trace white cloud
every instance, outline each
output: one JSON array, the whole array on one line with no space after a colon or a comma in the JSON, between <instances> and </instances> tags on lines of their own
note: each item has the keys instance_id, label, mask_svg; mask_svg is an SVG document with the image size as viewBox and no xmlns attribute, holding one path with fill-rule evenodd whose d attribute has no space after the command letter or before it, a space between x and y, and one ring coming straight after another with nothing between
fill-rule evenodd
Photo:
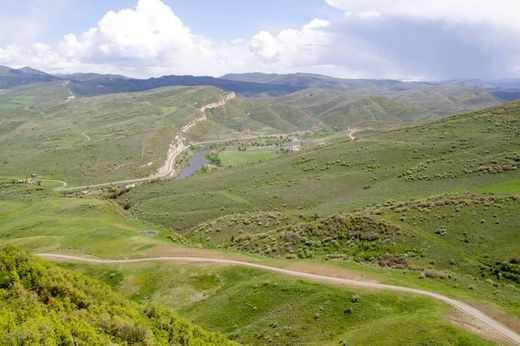
<instances>
[{"instance_id":1,"label":"white cloud","mask_svg":"<svg viewBox=\"0 0 520 346\"><path fill-rule=\"evenodd\" d=\"M52 47L39 44L24 48L15 46L0 49L0 63L16 65L30 65L55 71L88 70L100 72L113 72L124 73L135 76L144 76L168 74L201 74L218 75L230 72L260 70L281 72L293 68L315 64L319 57L319 45L327 42L327 34L323 31L330 23L316 18L300 29L287 29L275 34L263 30L249 39L239 38L226 42L215 42L209 38L193 33L170 8L160 0L139 0L135 8L106 13L96 26L79 35L72 33L68 34L57 44Z\"/></svg>"},{"instance_id":2,"label":"white cloud","mask_svg":"<svg viewBox=\"0 0 520 346\"><path fill-rule=\"evenodd\" d=\"M271 64L277 63L287 67L298 65L305 66L317 62L321 51L321 47L329 44L330 38L330 34L323 30L329 27L330 23L324 20L314 19L299 30L291 29L287 29L282 31L275 36L266 31L261 31L253 37L250 43L250 50L258 57L265 62Z\"/></svg>"},{"instance_id":3,"label":"white cloud","mask_svg":"<svg viewBox=\"0 0 520 346\"><path fill-rule=\"evenodd\" d=\"M493 27L499 29L511 29L520 32L520 1L516 0L497 0L493 1L485 0L325 0L329 5L353 14L361 15L362 16L368 14L383 16L406 17L421 20L439 21L453 24L472 25L488 24Z\"/></svg>"},{"instance_id":4,"label":"white cloud","mask_svg":"<svg viewBox=\"0 0 520 346\"><path fill-rule=\"evenodd\" d=\"M324 0L331 6L344 11L345 15L342 30L355 30L359 37L374 42L389 55L389 60L393 61L400 74L414 73L410 68L429 78L439 78L476 77L487 78L520 76L514 66L520 52L520 1L516 0L331 0ZM371 32L376 27L380 34L387 42L374 38ZM402 41L408 41L409 47Z\"/></svg>"},{"instance_id":5,"label":"white cloud","mask_svg":"<svg viewBox=\"0 0 520 346\"><path fill-rule=\"evenodd\" d=\"M94 27L82 33L69 33L58 42L45 44L11 45L0 48L0 64L16 66L28 65L53 72L88 71L106 73L120 73L138 77L144 77L174 74L220 75L230 72L246 72L255 71L281 73L310 72L357 78L399 78L408 79L457 77L461 76L478 77L484 74L502 76L519 75L518 58L520 54L520 0L497 0L493 3L479 0L324 0L330 5L344 12L346 16L336 16L328 20L314 19L300 28L290 28L275 32L263 30L250 37L238 37L229 41L220 42L193 32L162 0L138 0L136 7L105 14Z\"/></svg>"}]
</instances>

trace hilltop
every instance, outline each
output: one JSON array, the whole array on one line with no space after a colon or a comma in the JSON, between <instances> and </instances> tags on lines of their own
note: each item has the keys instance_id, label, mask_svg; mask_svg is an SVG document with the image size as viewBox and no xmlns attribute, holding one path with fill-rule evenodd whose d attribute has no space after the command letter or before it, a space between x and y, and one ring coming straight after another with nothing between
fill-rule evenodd
<instances>
[{"instance_id":1,"label":"hilltop","mask_svg":"<svg viewBox=\"0 0 520 346\"><path fill-rule=\"evenodd\" d=\"M19 69L15 69L4 66L0 66L0 89L9 88L18 86L28 84L43 82L47 82L59 80L60 78L32 68L28 67L24 67Z\"/></svg>"}]
</instances>

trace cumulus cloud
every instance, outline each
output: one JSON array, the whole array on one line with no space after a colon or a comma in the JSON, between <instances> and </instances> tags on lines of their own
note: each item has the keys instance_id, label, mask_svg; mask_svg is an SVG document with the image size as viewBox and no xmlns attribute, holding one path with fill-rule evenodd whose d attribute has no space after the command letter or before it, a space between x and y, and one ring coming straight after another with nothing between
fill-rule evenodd
<instances>
[{"instance_id":1,"label":"cumulus cloud","mask_svg":"<svg viewBox=\"0 0 520 346\"><path fill-rule=\"evenodd\" d=\"M91 71L106 73L123 73L131 76L144 77L174 74L220 75L231 72L246 72L255 71L280 73L299 72L323 73L342 77L361 78L435 79L465 77L505 77L520 76L520 3L515 0L497 0L492 3L485 0L325 0L339 15L324 19L314 19L299 28L289 28L275 32L263 30L252 36L217 42L211 38L193 32L170 7L160 0L138 0L136 7L106 13L92 28L82 33L69 33L58 42L0 47L0 63L15 66L29 65L54 72Z\"/></svg>"},{"instance_id":2,"label":"cumulus cloud","mask_svg":"<svg viewBox=\"0 0 520 346\"><path fill-rule=\"evenodd\" d=\"M327 21L316 19L299 29L287 29L275 34L263 30L249 39L239 38L226 42L215 42L210 38L193 33L174 12L171 8L160 0L139 0L135 8L106 13L96 26L79 35L70 32L57 44L52 47L41 44L24 47L10 46L0 50L0 62L15 65L30 65L59 71L88 69L100 72L120 72L136 76L145 76L175 73L220 75L225 73L256 70L283 71L314 64L319 60L319 45L327 42L327 34L321 31L329 25Z\"/></svg>"}]
</instances>

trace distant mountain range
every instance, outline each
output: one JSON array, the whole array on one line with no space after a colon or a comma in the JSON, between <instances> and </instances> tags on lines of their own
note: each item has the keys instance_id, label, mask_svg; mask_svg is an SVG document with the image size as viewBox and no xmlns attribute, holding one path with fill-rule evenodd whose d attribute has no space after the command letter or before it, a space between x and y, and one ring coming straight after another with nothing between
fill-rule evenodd
<instances>
[{"instance_id":1,"label":"distant mountain range","mask_svg":"<svg viewBox=\"0 0 520 346\"><path fill-rule=\"evenodd\" d=\"M20 69L14 69L4 66L0 66L0 89L10 88L23 85L44 82L56 81L61 79L60 77L54 76L41 71L36 70L29 67L25 67Z\"/></svg>"},{"instance_id":2,"label":"distant mountain range","mask_svg":"<svg viewBox=\"0 0 520 346\"><path fill-rule=\"evenodd\" d=\"M73 91L81 96L91 96L114 93L144 91L162 87L175 86L213 86L226 91L233 91L245 97L258 96L281 96L311 88L316 89L335 90L351 96L382 96L387 97L400 93L419 93L437 92L440 86L445 89L447 85L460 87L467 91L484 90L503 101L509 101L520 97L520 79L508 79L488 81L478 80L454 80L439 82L406 82L397 80L355 79L342 79L321 75L301 73L289 74L272 74L258 73L228 74L218 78L207 76L194 76L188 75L180 76L170 75L157 78L141 79L130 78L120 75L114 75L90 73L61 74L53 75L28 67L16 69L0 65L0 88L10 88L28 84L61 80L71 81Z\"/></svg>"}]
</instances>

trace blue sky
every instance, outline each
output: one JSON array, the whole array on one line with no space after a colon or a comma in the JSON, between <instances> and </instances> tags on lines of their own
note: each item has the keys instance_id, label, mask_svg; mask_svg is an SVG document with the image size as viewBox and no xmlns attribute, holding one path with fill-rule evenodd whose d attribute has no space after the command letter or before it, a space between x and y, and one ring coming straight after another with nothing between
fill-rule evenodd
<instances>
[{"instance_id":1,"label":"blue sky","mask_svg":"<svg viewBox=\"0 0 520 346\"><path fill-rule=\"evenodd\" d=\"M242 35L251 36L261 30L279 31L289 27L300 27L314 18L324 16L332 16L338 12L320 0L264 0L260 1L214 0L164 0L163 2L171 7L184 23L195 31L218 40L226 40L235 38ZM78 0L50 0L46 1L22 0L0 0L4 12L17 20L16 23L23 27L27 22L27 16L29 12L29 20L43 24L40 32L34 34L31 38L36 41L48 41L61 39L64 34L71 32L83 32L96 25L97 21L108 11L116 11L127 8L133 8L137 2L133 0L111 0L107 1L99 0L90 1ZM9 35L9 29L2 26L0 34L0 45L16 43L16 35ZM50 7L50 11L43 17L40 12Z\"/></svg>"},{"instance_id":2,"label":"blue sky","mask_svg":"<svg viewBox=\"0 0 520 346\"><path fill-rule=\"evenodd\" d=\"M256 1L234 0L112 0L108 1L60 0L0 0L0 64L18 67L27 65L53 72L83 72L120 73L140 77L157 76L167 74L221 75L225 73L258 71L278 73L311 72L350 78L391 78L413 80L431 80L465 78L480 78L487 79L520 77L520 0L449 0L270 0Z\"/></svg>"}]
</instances>

